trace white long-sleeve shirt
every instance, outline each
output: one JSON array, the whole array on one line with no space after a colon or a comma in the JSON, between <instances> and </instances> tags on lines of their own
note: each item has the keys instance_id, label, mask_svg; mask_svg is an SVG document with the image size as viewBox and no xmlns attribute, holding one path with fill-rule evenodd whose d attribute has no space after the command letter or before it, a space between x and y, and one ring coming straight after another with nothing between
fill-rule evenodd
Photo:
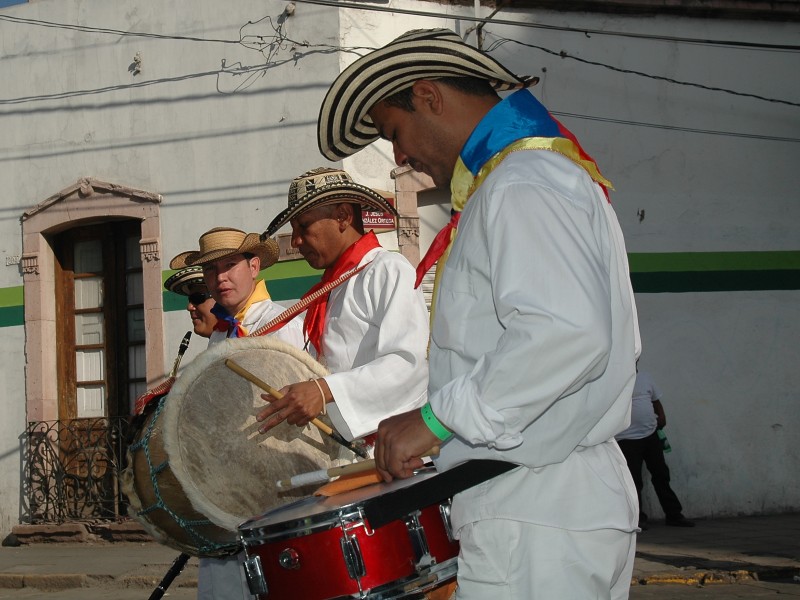
<instances>
[{"instance_id":1,"label":"white long-sleeve shirt","mask_svg":"<svg viewBox=\"0 0 800 600\"><path fill-rule=\"evenodd\" d=\"M429 332L427 311L421 290L414 290L415 270L404 256L376 247L367 253L359 264L372 263L361 272L331 291L322 338L322 361L333 374L324 377L336 401L328 404L328 413L335 428L347 439L354 439L374 432L382 419L422 406L425 402L428 377L426 353Z\"/></svg>"},{"instance_id":2,"label":"white long-sleeve shirt","mask_svg":"<svg viewBox=\"0 0 800 600\"><path fill-rule=\"evenodd\" d=\"M575 530L618 529L632 532L637 526L636 492L614 435L627 426L640 341L624 243L618 222L601 189L578 165L554 152L530 150L512 153L491 173L471 197L461 216L457 235L438 288L431 342L429 400L437 417L458 435L443 445L436 465L441 471L470 459L489 457L525 465L461 493L454 498L452 518L456 530L467 523L486 518L498 517Z\"/></svg>"}]
</instances>

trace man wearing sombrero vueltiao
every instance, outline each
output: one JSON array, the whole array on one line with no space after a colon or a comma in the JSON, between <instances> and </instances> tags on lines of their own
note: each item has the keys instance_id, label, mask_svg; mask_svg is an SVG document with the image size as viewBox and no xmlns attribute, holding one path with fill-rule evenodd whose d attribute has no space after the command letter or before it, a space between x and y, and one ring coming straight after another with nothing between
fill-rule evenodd
<instances>
[{"instance_id":1,"label":"man wearing sombrero vueltiao","mask_svg":"<svg viewBox=\"0 0 800 600\"><path fill-rule=\"evenodd\" d=\"M421 30L408 33L357 60L334 81L321 107L318 129L319 148L329 160L339 160L381 137L391 142L396 162L429 174L438 187L450 187L454 218L432 247L436 253L421 263L423 270L443 252L437 272L430 343L428 404L380 423L376 448L377 467L385 479L410 477L424 450L441 443L437 467L442 472L471 459L495 459L520 466L459 493L453 497L452 524L460 543L457 598L461 600L628 598L633 563L638 510L635 488L614 436L627 426L640 339L623 238L607 195L610 185L570 132L554 119L526 87L535 82L512 73L447 30ZM495 90L516 90L501 100Z\"/></svg>"},{"instance_id":2,"label":"man wearing sombrero vueltiao","mask_svg":"<svg viewBox=\"0 0 800 600\"><path fill-rule=\"evenodd\" d=\"M296 177L290 185L287 208L272 221L265 235L272 235L287 223L292 227L291 242L313 268L324 269L322 281L308 291L306 297L355 269L363 269L310 304L304 320L304 330L312 353L331 370L331 375L309 382L299 382L282 388L283 398L264 397L271 402L257 417L264 433L285 419L291 424L302 426L322 412L327 412L338 432L350 440L373 434L382 418L420 407L426 402L428 317L422 292L414 288L415 270L404 256L382 249L373 231L365 233L361 215L362 208L385 213L395 213L395 209L377 192L354 181L344 170L328 168L318 168Z\"/></svg>"}]
</instances>

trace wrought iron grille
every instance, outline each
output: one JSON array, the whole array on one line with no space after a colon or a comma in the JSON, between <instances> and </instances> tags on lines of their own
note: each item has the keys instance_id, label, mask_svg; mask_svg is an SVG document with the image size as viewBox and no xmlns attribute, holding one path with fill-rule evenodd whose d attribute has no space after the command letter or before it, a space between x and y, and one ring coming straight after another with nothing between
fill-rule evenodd
<instances>
[{"instance_id":1,"label":"wrought iron grille","mask_svg":"<svg viewBox=\"0 0 800 600\"><path fill-rule=\"evenodd\" d=\"M116 520L127 515L127 502L120 488L120 476L124 466L128 436L131 426L126 417L29 422L24 439L24 456L26 477L23 485L30 523L59 523L78 520Z\"/></svg>"}]
</instances>

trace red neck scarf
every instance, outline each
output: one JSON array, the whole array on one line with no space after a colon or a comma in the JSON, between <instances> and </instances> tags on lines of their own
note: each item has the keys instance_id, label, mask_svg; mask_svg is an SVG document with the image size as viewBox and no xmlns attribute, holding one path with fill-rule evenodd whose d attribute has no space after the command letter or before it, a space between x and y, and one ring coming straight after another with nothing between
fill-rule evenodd
<instances>
[{"instance_id":1,"label":"red neck scarf","mask_svg":"<svg viewBox=\"0 0 800 600\"><path fill-rule=\"evenodd\" d=\"M329 282L335 280L348 271L356 267L367 253L380 245L374 233L370 231L349 247L339 258L335 264L325 270L321 281L310 289L304 296L304 298L315 292ZM306 337L315 348L318 356L322 356L321 339L324 329L329 294L325 294L312 303L308 308L304 322L304 332Z\"/></svg>"}]
</instances>

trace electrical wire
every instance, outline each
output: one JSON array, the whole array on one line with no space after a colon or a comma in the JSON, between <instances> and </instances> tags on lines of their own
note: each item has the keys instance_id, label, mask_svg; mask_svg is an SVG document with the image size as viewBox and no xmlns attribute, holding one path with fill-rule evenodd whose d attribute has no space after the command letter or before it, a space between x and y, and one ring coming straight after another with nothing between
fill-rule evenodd
<instances>
[{"instance_id":1,"label":"electrical wire","mask_svg":"<svg viewBox=\"0 0 800 600\"><path fill-rule=\"evenodd\" d=\"M554 111L549 111L552 115L592 121L612 123L620 125L651 128L688 133L722 136L749 139L796 143L800 143L800 138L796 138L776 136L772 136L760 134L750 134L734 132L704 129L683 127L650 123L627 120L593 116Z\"/></svg>"},{"instance_id":2,"label":"electrical wire","mask_svg":"<svg viewBox=\"0 0 800 600\"><path fill-rule=\"evenodd\" d=\"M284 31L283 22L280 18L277 26L269 15L257 21L249 21L239 29L239 40L230 40L145 33L65 24L0 15L0 19L18 23L96 33L198 42L207 42L235 44L261 52L267 60L267 64L250 67L223 68L219 70L148 81L88 90L78 90L53 94L7 99L0 99L0 105L16 104L98 94L126 88L133 88L229 73L250 76L242 85L238 86L234 92L250 85L255 74L262 73L272 66L278 51L301 47L318 51L337 52L354 52L375 50L370 47L345 47L292 40ZM671 83L799 107L798 103L668 78L613 66L576 57L562 50L557 52L547 48L507 38L498 38L485 51L490 52L509 42L532 48L557 56L623 73ZM707 130L573 114L552 112L568 117L633 126L752 139L787 142L799 142L797 138ZM443 16L438 14L370 6L327 0L294 0L298 2L364 10L377 10L435 17ZM245 28L258 24L267 20L275 35L245 35ZM450 18L496 24L504 24L540 27L535 24L455 16ZM728 42L671 38L622 34L628 36L692 43L710 43L726 45ZM551 27L557 29L586 33L590 30ZM610 35L614 32L596 32ZM790 47L780 46L784 51Z\"/></svg>"},{"instance_id":3,"label":"electrical wire","mask_svg":"<svg viewBox=\"0 0 800 600\"><path fill-rule=\"evenodd\" d=\"M774 103L778 103L796 107L800 107L800 103L779 99L771 98L750 93L739 92L725 88L709 86L697 83L681 81L663 76L653 75L638 71L616 67L606 64L577 57L568 53L564 50L557 52L547 48L528 43L501 37L487 47L486 52L490 52L509 42L539 50L552 55L570 59L586 64L597 66L621 73L633 75L684 86L694 87L710 91L721 92L737 96L747 97Z\"/></svg>"},{"instance_id":4,"label":"electrical wire","mask_svg":"<svg viewBox=\"0 0 800 600\"><path fill-rule=\"evenodd\" d=\"M367 6L359 3L335 0L292 0L298 3L319 5L333 7L379 12L386 12L434 18L449 18L454 20L534 28L547 30L571 32L586 35L611 36L702 45L721 46L733 48L796 52L800 51L800 46L796 45L756 43L731 40L717 40L634 33L550 25L528 22L490 18L474 17L466 15L446 14L393 7Z\"/></svg>"}]
</instances>

